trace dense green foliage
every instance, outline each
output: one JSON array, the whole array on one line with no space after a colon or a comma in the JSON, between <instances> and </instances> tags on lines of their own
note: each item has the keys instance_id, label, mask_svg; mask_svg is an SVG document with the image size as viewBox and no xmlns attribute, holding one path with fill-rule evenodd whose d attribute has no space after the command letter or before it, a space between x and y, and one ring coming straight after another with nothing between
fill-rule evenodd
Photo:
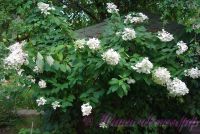
<instances>
[{"instance_id":1,"label":"dense green foliage","mask_svg":"<svg viewBox=\"0 0 200 134\"><path fill-rule=\"evenodd\" d=\"M182 0L174 4L171 0L155 1L147 1L143 0L126 2L117 0L113 1L118 6L120 14L107 14L106 7L107 0L95 1L90 2L86 0L65 2L53 0L50 2L43 0L43 2L48 3L56 8L47 15L42 14L37 5L41 1L19 0L0 1L0 29L1 33L0 52L0 78L3 82L0 86L0 105L6 112L1 114L4 122L15 107L16 99L27 90L31 90L31 98L34 102L40 97L45 97L47 103L43 106L37 106L37 110L44 110L44 121L41 130L35 130L35 133L67 134L78 133L153 133L176 133L177 129L164 126L148 126L146 127L136 126L128 128L123 126L113 127L106 129L98 128L100 119L103 113L110 113L118 118L143 119L148 118L150 115L157 119L180 119L184 116L190 118L195 117L200 118L199 90L200 86L199 79L192 79L184 76L184 70L192 67L196 67L200 68L199 59L199 44L198 37L199 29L192 29L193 24L199 24L199 20L195 20L199 17L199 4L197 0L189 4ZM157 37L157 33L148 32L147 22L139 24L124 24L124 14L133 11L143 11L143 10L155 12L159 10L164 20L175 21L186 26L185 32L180 35L174 35L175 39L170 42L161 42ZM151 74L143 74L135 71L130 67L145 58L149 56L149 60L153 63L154 67L166 67L171 74L172 78L177 77L186 83L190 93L180 97L171 97L165 87L157 84L153 81ZM100 48L96 50L92 50L85 45L83 49L77 48L72 30L101 21L110 16L106 30L100 37ZM10 70L5 69L4 63L3 59L7 56L10 51L6 49L9 45L26 40L24 50L28 55L29 64L25 64L20 68L23 69L22 75L18 75L19 70L12 69ZM81 105L89 101L93 108L92 111L93 123L89 128L84 125L81 109ZM108 65L102 58L102 54L111 48L120 54L120 61L116 66ZM136 38L129 41L124 41L121 37L116 35L116 32L121 32L127 27L135 30L136 34ZM181 40L188 43L189 50L181 55L176 55L177 48L176 43ZM55 110L51 107L53 101L59 101L61 106ZM46 88L41 89L37 82L44 80L47 84ZM131 78L135 79L136 84L128 84L127 81ZM33 76L37 83L32 83L29 76ZM22 129L20 133L29 133L29 130ZM53 62L49 63L48 56L53 57ZM159 1L159 9L154 5ZM37 65L39 72L33 71ZM63 4L67 4L67 8L63 8ZM25 101L24 98L17 100ZM171 13L177 11L175 15ZM190 36L186 36L188 31Z\"/></svg>"}]
</instances>

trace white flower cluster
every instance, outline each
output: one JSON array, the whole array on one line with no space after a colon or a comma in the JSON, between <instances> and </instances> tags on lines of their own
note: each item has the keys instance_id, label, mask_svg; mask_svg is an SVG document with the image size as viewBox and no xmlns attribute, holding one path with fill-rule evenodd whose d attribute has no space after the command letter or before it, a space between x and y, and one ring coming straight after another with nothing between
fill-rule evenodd
<instances>
[{"instance_id":1,"label":"white flower cluster","mask_svg":"<svg viewBox=\"0 0 200 134\"><path fill-rule=\"evenodd\" d=\"M119 53L118 53L114 50L112 49L110 49L108 50L102 54L102 56L103 60L107 62L107 64L112 65L117 65L118 64L120 60L120 56Z\"/></svg>"},{"instance_id":2,"label":"white flower cluster","mask_svg":"<svg viewBox=\"0 0 200 134\"><path fill-rule=\"evenodd\" d=\"M38 67L37 65L33 68L33 72L38 73L40 73L41 72Z\"/></svg>"},{"instance_id":3,"label":"white flower cluster","mask_svg":"<svg viewBox=\"0 0 200 134\"><path fill-rule=\"evenodd\" d=\"M39 87L42 88L46 88L46 82L44 80L40 80L38 83Z\"/></svg>"},{"instance_id":4,"label":"white flower cluster","mask_svg":"<svg viewBox=\"0 0 200 134\"><path fill-rule=\"evenodd\" d=\"M55 110L61 106L60 103L61 102L55 101L53 102L51 103L53 104L51 104L54 110Z\"/></svg>"},{"instance_id":5,"label":"white flower cluster","mask_svg":"<svg viewBox=\"0 0 200 134\"><path fill-rule=\"evenodd\" d=\"M85 44L86 44L86 40L84 39L79 39L75 41L75 46L77 49L81 49L84 48Z\"/></svg>"},{"instance_id":6,"label":"white flower cluster","mask_svg":"<svg viewBox=\"0 0 200 134\"><path fill-rule=\"evenodd\" d=\"M8 57L4 59L4 63L7 67L8 68L12 68L17 70L24 64L29 60L27 60L28 54L27 54L22 50L24 49L22 49L25 44L25 41L23 41L20 43L18 42L12 45L8 48L10 51L11 52Z\"/></svg>"},{"instance_id":7,"label":"white flower cluster","mask_svg":"<svg viewBox=\"0 0 200 134\"><path fill-rule=\"evenodd\" d=\"M162 67L158 67L158 68L154 70L152 75L153 77L154 82L160 85L166 85L168 81L169 82L170 81L170 77L171 77L170 73L167 69L167 68Z\"/></svg>"},{"instance_id":8,"label":"white flower cluster","mask_svg":"<svg viewBox=\"0 0 200 134\"><path fill-rule=\"evenodd\" d=\"M105 122L101 122L100 124L99 122L99 127L105 129L103 128L108 128L108 126Z\"/></svg>"},{"instance_id":9,"label":"white flower cluster","mask_svg":"<svg viewBox=\"0 0 200 134\"><path fill-rule=\"evenodd\" d=\"M163 29L161 30L163 31L158 31L158 35L157 36L160 40L164 42L168 42L174 39L173 35L169 33Z\"/></svg>"},{"instance_id":10,"label":"white flower cluster","mask_svg":"<svg viewBox=\"0 0 200 134\"><path fill-rule=\"evenodd\" d=\"M119 9L117 9L117 6L113 3L107 3L107 12L110 13L118 13Z\"/></svg>"},{"instance_id":11,"label":"white flower cluster","mask_svg":"<svg viewBox=\"0 0 200 134\"><path fill-rule=\"evenodd\" d=\"M175 78L167 83L167 90L168 90L170 95L175 96L181 96L185 95L189 93L189 89L187 88L186 84L177 78Z\"/></svg>"},{"instance_id":12,"label":"white flower cluster","mask_svg":"<svg viewBox=\"0 0 200 134\"><path fill-rule=\"evenodd\" d=\"M200 29L200 24L193 24L192 28L195 30L196 30Z\"/></svg>"},{"instance_id":13,"label":"white flower cluster","mask_svg":"<svg viewBox=\"0 0 200 134\"><path fill-rule=\"evenodd\" d=\"M30 80L30 82L35 83L36 79L31 75L27 76L28 80Z\"/></svg>"},{"instance_id":14,"label":"white flower cluster","mask_svg":"<svg viewBox=\"0 0 200 134\"><path fill-rule=\"evenodd\" d=\"M24 69L19 69L21 70L17 70L17 74L20 76L22 76L24 71Z\"/></svg>"},{"instance_id":15,"label":"white flower cluster","mask_svg":"<svg viewBox=\"0 0 200 134\"><path fill-rule=\"evenodd\" d=\"M188 69L184 71L186 77L187 76L188 76L194 79L199 78L200 76L200 70L196 67L194 68Z\"/></svg>"},{"instance_id":16,"label":"white flower cluster","mask_svg":"<svg viewBox=\"0 0 200 134\"><path fill-rule=\"evenodd\" d=\"M90 49L95 50L99 49L100 47L100 41L96 38L91 38L87 41L86 45L87 44Z\"/></svg>"},{"instance_id":17,"label":"white flower cluster","mask_svg":"<svg viewBox=\"0 0 200 134\"><path fill-rule=\"evenodd\" d=\"M128 85L129 84L135 84L136 81L134 79L130 78L127 80Z\"/></svg>"},{"instance_id":18,"label":"white flower cluster","mask_svg":"<svg viewBox=\"0 0 200 134\"><path fill-rule=\"evenodd\" d=\"M145 14L141 13L132 13L125 16L125 18L124 23L141 23L148 19L148 18Z\"/></svg>"},{"instance_id":19,"label":"white flower cluster","mask_svg":"<svg viewBox=\"0 0 200 134\"><path fill-rule=\"evenodd\" d=\"M177 43L178 49L176 52L177 55L179 55L185 52L186 50L187 52L188 46L186 45L187 44L182 41L180 41Z\"/></svg>"},{"instance_id":20,"label":"white flower cluster","mask_svg":"<svg viewBox=\"0 0 200 134\"><path fill-rule=\"evenodd\" d=\"M62 8L67 8L67 6L65 5L63 5Z\"/></svg>"},{"instance_id":21,"label":"white flower cluster","mask_svg":"<svg viewBox=\"0 0 200 134\"><path fill-rule=\"evenodd\" d=\"M82 114L83 116L87 116L91 114L92 108L92 106L88 103L90 102L83 104L81 107Z\"/></svg>"},{"instance_id":22,"label":"white flower cluster","mask_svg":"<svg viewBox=\"0 0 200 134\"><path fill-rule=\"evenodd\" d=\"M118 33L122 35L122 39L126 41L128 40L132 40L132 39L136 38L136 33L134 29L128 28L124 28L124 31L122 33L118 32Z\"/></svg>"},{"instance_id":23,"label":"white flower cluster","mask_svg":"<svg viewBox=\"0 0 200 134\"><path fill-rule=\"evenodd\" d=\"M36 100L36 101L38 105L38 106L42 106L46 104L47 100L43 97L40 97L40 98Z\"/></svg>"},{"instance_id":24,"label":"white flower cluster","mask_svg":"<svg viewBox=\"0 0 200 134\"><path fill-rule=\"evenodd\" d=\"M132 68L133 69L137 71L135 72L141 73L150 74L152 67L153 69L153 64L149 61L148 57L144 57L146 58L143 58L143 60L137 63L136 64L135 66L131 66Z\"/></svg>"},{"instance_id":25,"label":"white flower cluster","mask_svg":"<svg viewBox=\"0 0 200 134\"><path fill-rule=\"evenodd\" d=\"M47 15L51 13L48 11L52 10L56 10L55 9L54 7L50 7L49 4L43 3L44 2L39 2L37 5L38 7L41 11L41 13Z\"/></svg>"},{"instance_id":26,"label":"white flower cluster","mask_svg":"<svg viewBox=\"0 0 200 134\"><path fill-rule=\"evenodd\" d=\"M43 97L41 97L36 100L38 106L42 106L46 104L47 102L47 100ZM52 108L55 110L60 107L61 107L60 102L56 101L55 101L51 103Z\"/></svg>"}]
</instances>

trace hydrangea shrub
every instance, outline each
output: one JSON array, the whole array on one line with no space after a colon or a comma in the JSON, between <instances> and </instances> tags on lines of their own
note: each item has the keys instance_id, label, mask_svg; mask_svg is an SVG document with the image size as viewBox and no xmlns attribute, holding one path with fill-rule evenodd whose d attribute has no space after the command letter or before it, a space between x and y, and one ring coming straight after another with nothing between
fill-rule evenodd
<instances>
[{"instance_id":1,"label":"hydrangea shrub","mask_svg":"<svg viewBox=\"0 0 200 134\"><path fill-rule=\"evenodd\" d=\"M179 118L183 115L191 115L187 109L175 109L179 106L186 107L195 91L195 87L191 81L198 81L199 77L199 64L189 64L189 59L193 56L192 45L188 45L184 43L185 39L181 39L163 29L155 33L150 32L145 26L148 21L148 16L142 13L130 13L126 16L120 16L118 7L112 3L107 3L107 10L111 15L108 26L100 38L74 39L69 25L58 11L59 8L49 4L39 2L32 5L34 8L30 11L36 13L32 16L27 15L28 19L24 22L35 26L32 28L28 39L17 41L8 47L10 51L4 61L5 67L15 70L20 76L20 83L25 88L29 88L35 92L33 98L36 102L38 109L44 111L45 125L45 130L54 133L61 131L64 133L82 132L84 127L82 119L92 115L97 122L93 122L91 129L86 131L96 132L95 127L107 128L110 133L118 131L124 132L147 131L149 130L137 130L137 126L129 129L119 128L119 130L114 128L109 128L109 125L104 122L98 122L102 113L112 113L118 117L131 118L139 119L140 118L147 118L150 114L157 118ZM43 29L45 33L38 32ZM156 132L158 127L153 127ZM173 113L177 110L178 115ZM171 109L170 113L166 112Z\"/></svg>"}]
</instances>

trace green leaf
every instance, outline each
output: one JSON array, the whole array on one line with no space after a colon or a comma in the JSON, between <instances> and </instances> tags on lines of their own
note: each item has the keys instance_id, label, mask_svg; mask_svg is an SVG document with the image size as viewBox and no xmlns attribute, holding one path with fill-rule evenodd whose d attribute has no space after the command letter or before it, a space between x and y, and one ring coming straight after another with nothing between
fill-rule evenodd
<instances>
[{"instance_id":1,"label":"green leaf","mask_svg":"<svg viewBox=\"0 0 200 134\"><path fill-rule=\"evenodd\" d=\"M74 102L72 101L76 98L75 97L74 95L69 95L67 99L71 102Z\"/></svg>"},{"instance_id":2,"label":"green leaf","mask_svg":"<svg viewBox=\"0 0 200 134\"><path fill-rule=\"evenodd\" d=\"M98 103L99 102L98 98L93 97L89 99L95 103Z\"/></svg>"},{"instance_id":3,"label":"green leaf","mask_svg":"<svg viewBox=\"0 0 200 134\"><path fill-rule=\"evenodd\" d=\"M110 89L113 93L114 92L118 90L119 86L117 85L113 85L115 86L111 86Z\"/></svg>"},{"instance_id":4,"label":"green leaf","mask_svg":"<svg viewBox=\"0 0 200 134\"><path fill-rule=\"evenodd\" d=\"M43 56L38 52L37 55L36 64L39 70L39 71L43 72L44 64Z\"/></svg>"},{"instance_id":5,"label":"green leaf","mask_svg":"<svg viewBox=\"0 0 200 134\"><path fill-rule=\"evenodd\" d=\"M124 94L123 90L118 90L117 93L120 98L121 98L125 95Z\"/></svg>"},{"instance_id":6,"label":"green leaf","mask_svg":"<svg viewBox=\"0 0 200 134\"><path fill-rule=\"evenodd\" d=\"M59 62L55 61L53 67L56 69L54 70L59 70L60 66Z\"/></svg>"},{"instance_id":7,"label":"green leaf","mask_svg":"<svg viewBox=\"0 0 200 134\"><path fill-rule=\"evenodd\" d=\"M79 98L81 99L86 98L89 94L86 92L85 92L81 94Z\"/></svg>"},{"instance_id":8,"label":"green leaf","mask_svg":"<svg viewBox=\"0 0 200 134\"><path fill-rule=\"evenodd\" d=\"M66 65L62 64L60 64L60 69L62 72L66 72L67 70L67 69Z\"/></svg>"},{"instance_id":9,"label":"green leaf","mask_svg":"<svg viewBox=\"0 0 200 134\"><path fill-rule=\"evenodd\" d=\"M64 101L62 104L62 108L63 106L64 108L70 106L72 106L72 103L68 101Z\"/></svg>"},{"instance_id":10,"label":"green leaf","mask_svg":"<svg viewBox=\"0 0 200 134\"><path fill-rule=\"evenodd\" d=\"M109 82L110 85L117 84L118 84L118 82L119 80L115 78L112 78Z\"/></svg>"},{"instance_id":11,"label":"green leaf","mask_svg":"<svg viewBox=\"0 0 200 134\"><path fill-rule=\"evenodd\" d=\"M57 54L59 61L62 61L63 59L63 54L61 53L59 53Z\"/></svg>"},{"instance_id":12,"label":"green leaf","mask_svg":"<svg viewBox=\"0 0 200 134\"><path fill-rule=\"evenodd\" d=\"M144 79L145 83L147 83L147 85L151 85L151 81L146 77L142 78Z\"/></svg>"}]
</instances>

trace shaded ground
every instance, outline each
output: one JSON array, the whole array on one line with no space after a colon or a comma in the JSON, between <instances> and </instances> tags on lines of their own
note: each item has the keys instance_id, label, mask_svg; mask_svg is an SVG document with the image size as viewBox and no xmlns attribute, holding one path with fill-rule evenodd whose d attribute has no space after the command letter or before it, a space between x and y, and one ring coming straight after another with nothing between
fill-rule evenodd
<instances>
[{"instance_id":1,"label":"shaded ground","mask_svg":"<svg viewBox=\"0 0 200 134\"><path fill-rule=\"evenodd\" d=\"M20 116L17 118L16 119L13 124L14 124L13 126L9 126L0 128L0 134L18 134L18 132L19 132L21 128L25 128L29 129L34 128L32 129L39 128L41 125L41 116L39 115L38 114L35 110L20 110L19 113L20 111Z\"/></svg>"},{"instance_id":2,"label":"shaded ground","mask_svg":"<svg viewBox=\"0 0 200 134\"><path fill-rule=\"evenodd\" d=\"M0 134L12 134L8 132L10 132L10 128L8 127L4 128L0 128Z\"/></svg>"}]
</instances>

